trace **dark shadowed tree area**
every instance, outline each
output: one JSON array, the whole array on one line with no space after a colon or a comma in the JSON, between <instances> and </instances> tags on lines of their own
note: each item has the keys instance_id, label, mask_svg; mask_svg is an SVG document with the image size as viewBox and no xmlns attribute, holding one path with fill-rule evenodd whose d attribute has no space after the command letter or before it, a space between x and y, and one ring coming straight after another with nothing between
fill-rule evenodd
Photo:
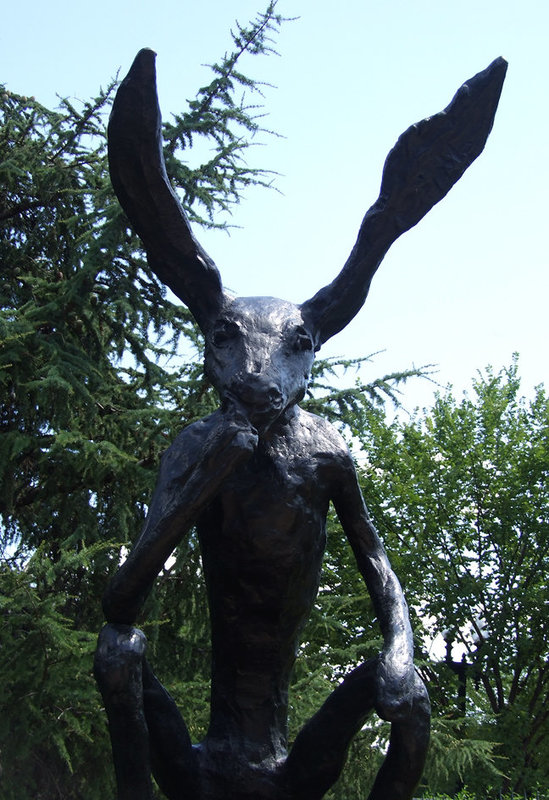
<instances>
[{"instance_id":1,"label":"dark shadowed tree area","mask_svg":"<svg viewBox=\"0 0 549 800\"><path fill-rule=\"evenodd\" d=\"M100 800L114 793L106 720L92 675L92 657L102 620L100 599L107 582L142 526L161 454L184 426L212 411L217 402L201 370L202 341L187 310L173 301L148 268L144 253L112 193L107 168L105 128L115 84L85 103L64 102L54 111L0 86L0 721L1 796L7 800ZM549 424L547 400L541 388L530 403L520 397L516 365L500 373L486 372L476 381L472 400L441 396L430 413L387 424L382 403L398 398L398 384L419 373L415 369L342 389L338 369L352 376L356 363L318 361L306 406L339 425L359 453L365 494L415 615L420 670L429 682L435 712L434 735L425 791L454 791L466 784L481 795L509 788L531 792L547 785L548 700L547 604ZM253 143L263 132L257 106L261 85L244 71L272 51L272 40L283 21L272 2L254 21L233 31L231 48L212 68L212 81L164 125L165 157L172 182L194 226L224 226L227 212L252 185L270 185L272 176L253 165ZM348 669L380 649L371 603L345 539L333 518L318 602L304 636L290 697L292 737ZM141 621L158 674L178 701L195 740L206 732L209 698L209 625L197 539L191 532L160 575ZM339 800L365 797L388 736L387 726L371 722L352 743L347 771L329 797ZM457 677L442 659L428 654L432 637L441 629L465 649L468 667L466 708L457 701Z\"/></svg>"}]
</instances>

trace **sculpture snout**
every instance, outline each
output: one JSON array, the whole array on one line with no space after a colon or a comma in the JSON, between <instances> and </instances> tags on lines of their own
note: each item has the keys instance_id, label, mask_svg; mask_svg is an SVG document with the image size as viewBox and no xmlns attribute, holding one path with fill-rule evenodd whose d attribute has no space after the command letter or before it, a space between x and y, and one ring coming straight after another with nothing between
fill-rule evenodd
<instances>
[{"instance_id":1,"label":"sculpture snout","mask_svg":"<svg viewBox=\"0 0 549 800\"><path fill-rule=\"evenodd\" d=\"M227 395L239 401L249 408L263 413L270 410L275 412L281 410L284 404L284 395L279 385L274 381L269 379L264 376L252 374L238 375L228 386Z\"/></svg>"}]
</instances>

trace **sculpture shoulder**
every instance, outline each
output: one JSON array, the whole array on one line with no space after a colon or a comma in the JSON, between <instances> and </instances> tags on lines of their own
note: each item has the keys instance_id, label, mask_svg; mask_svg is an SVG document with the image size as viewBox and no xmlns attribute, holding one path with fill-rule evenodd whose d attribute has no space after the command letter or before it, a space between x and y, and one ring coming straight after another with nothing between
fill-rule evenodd
<instances>
[{"instance_id":1,"label":"sculpture shoulder","mask_svg":"<svg viewBox=\"0 0 549 800\"><path fill-rule=\"evenodd\" d=\"M344 466L354 468L352 456L344 439L335 426L323 418L299 408L296 422L298 427L300 440L307 444L309 450L317 457L324 457L337 462Z\"/></svg>"}]
</instances>

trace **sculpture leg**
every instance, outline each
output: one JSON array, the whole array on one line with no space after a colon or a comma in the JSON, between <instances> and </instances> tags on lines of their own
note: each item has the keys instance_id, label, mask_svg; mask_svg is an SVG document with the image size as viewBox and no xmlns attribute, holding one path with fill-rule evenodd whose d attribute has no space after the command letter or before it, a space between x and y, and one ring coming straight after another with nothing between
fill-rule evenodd
<instances>
[{"instance_id":1,"label":"sculpture leg","mask_svg":"<svg viewBox=\"0 0 549 800\"><path fill-rule=\"evenodd\" d=\"M372 659L351 672L331 694L320 709L306 724L298 735L286 761L284 775L291 797L315 800L322 798L339 777L344 766L350 742L362 726L374 707L376 698L375 681L378 659Z\"/></svg>"},{"instance_id":2,"label":"sculpture leg","mask_svg":"<svg viewBox=\"0 0 549 800\"><path fill-rule=\"evenodd\" d=\"M143 665L143 693L145 717L149 733L150 753L153 775L160 788L169 800L193 800L198 797L198 767L187 728L173 699L156 677L145 659Z\"/></svg>"},{"instance_id":3,"label":"sculpture leg","mask_svg":"<svg viewBox=\"0 0 549 800\"><path fill-rule=\"evenodd\" d=\"M118 800L153 800L150 765L149 738L143 705L142 665L146 642L144 633L130 626L107 624L100 633L94 663L94 672L104 701L108 719L118 791Z\"/></svg>"},{"instance_id":4,"label":"sculpture leg","mask_svg":"<svg viewBox=\"0 0 549 800\"><path fill-rule=\"evenodd\" d=\"M372 659L351 672L332 693L320 709L301 730L287 759L284 769L284 781L292 798L305 798L309 800L320 800L341 774L351 741L361 728L376 704L376 680L378 660ZM410 718L392 723L389 750L376 778L369 800L410 800L422 773L429 740L430 707L426 690L421 680L417 677L415 694Z\"/></svg>"},{"instance_id":5,"label":"sculpture leg","mask_svg":"<svg viewBox=\"0 0 549 800\"><path fill-rule=\"evenodd\" d=\"M95 657L94 670L105 705L108 718L118 791L118 800L153 800L151 771L161 789L168 798L191 800L197 796L197 772L190 739L186 726L173 700L153 673L144 656L146 640L142 632L130 626L109 624L104 627L100 635Z\"/></svg>"}]
</instances>

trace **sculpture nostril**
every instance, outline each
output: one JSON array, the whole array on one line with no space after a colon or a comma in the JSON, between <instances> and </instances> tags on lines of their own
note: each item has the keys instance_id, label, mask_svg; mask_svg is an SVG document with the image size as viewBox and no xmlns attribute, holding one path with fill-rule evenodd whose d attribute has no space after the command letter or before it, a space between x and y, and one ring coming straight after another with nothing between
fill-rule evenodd
<instances>
[{"instance_id":1,"label":"sculpture nostril","mask_svg":"<svg viewBox=\"0 0 549 800\"><path fill-rule=\"evenodd\" d=\"M267 395L270 403L274 406L279 405L282 401L282 394L279 389L275 387L271 387L268 391Z\"/></svg>"}]
</instances>

